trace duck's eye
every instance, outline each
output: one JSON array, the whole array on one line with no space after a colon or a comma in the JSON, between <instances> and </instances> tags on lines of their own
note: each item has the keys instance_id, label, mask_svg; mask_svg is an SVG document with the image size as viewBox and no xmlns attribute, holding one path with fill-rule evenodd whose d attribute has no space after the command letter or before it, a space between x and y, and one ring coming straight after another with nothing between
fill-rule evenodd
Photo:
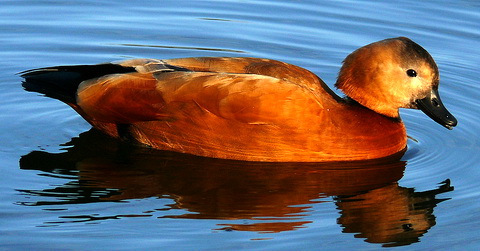
<instances>
[{"instance_id":1,"label":"duck's eye","mask_svg":"<svg viewBox=\"0 0 480 251\"><path fill-rule=\"evenodd\" d=\"M406 72L409 77L416 77L417 76L417 72L415 70L411 69L407 70Z\"/></svg>"}]
</instances>

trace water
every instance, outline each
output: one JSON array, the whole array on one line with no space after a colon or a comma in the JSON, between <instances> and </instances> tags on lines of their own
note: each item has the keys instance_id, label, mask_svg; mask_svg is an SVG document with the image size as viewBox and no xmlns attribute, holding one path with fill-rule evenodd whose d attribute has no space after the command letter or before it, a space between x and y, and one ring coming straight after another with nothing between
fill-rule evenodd
<instances>
[{"instance_id":1,"label":"water","mask_svg":"<svg viewBox=\"0 0 480 251\"><path fill-rule=\"evenodd\" d=\"M251 249L376 249L393 246L411 250L440 249L479 249L480 191L478 187L480 154L478 86L480 4L475 1L433 1L425 2L403 1L335 1L190 1L186 3L175 1L4 1L0 2L0 68L0 169L0 248L7 250L20 249L53 250L145 249L162 248L200 250ZM397 36L407 36L425 47L435 58L441 73L441 93L444 104L460 123L452 132L445 130L419 111L405 110L401 112L410 137L408 150L403 157L373 162L336 165L312 164L271 165L207 159L178 154L154 152L121 144L94 131L74 112L62 103L23 91L20 78L15 73L32 68L68 64L90 64L130 58L167 58L201 56L247 56L277 59L304 67L316 73L332 87L342 60L351 51L370 42Z\"/></svg>"}]
</instances>

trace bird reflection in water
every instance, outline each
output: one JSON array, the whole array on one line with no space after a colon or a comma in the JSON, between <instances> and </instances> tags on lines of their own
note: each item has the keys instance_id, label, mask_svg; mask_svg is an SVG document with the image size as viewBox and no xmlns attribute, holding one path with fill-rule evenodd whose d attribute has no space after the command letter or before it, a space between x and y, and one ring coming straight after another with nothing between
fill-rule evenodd
<instances>
[{"instance_id":1,"label":"bird reflection in water","mask_svg":"<svg viewBox=\"0 0 480 251\"><path fill-rule=\"evenodd\" d=\"M26 195L36 195L38 201L18 202L23 205L48 207L84 203L123 201L153 197L173 199L175 203L165 208L108 217L98 217L94 215L63 216L54 224L134 217L151 217L156 213L163 214L159 218L218 219L234 221L234 223L222 223L215 229L272 233L305 228L316 219L311 218L313 204L334 200L340 214L337 222L342 226L345 233L356 233L355 237L374 243L382 243L386 246L406 245L415 242L435 224L433 208L444 199L437 199L436 195L453 190L447 180L439 188L423 192L415 192L413 188L400 187L397 182L403 175L406 163L400 160L402 153L387 158L371 161L336 163L263 163L213 159L160 151L123 144L92 129L67 143L64 153L32 152L20 158L20 168L42 171L41 175L71 179L67 184L42 190L17 189ZM249 220L242 224L235 220ZM180 215L175 209L182 209Z\"/></svg>"}]
</instances>

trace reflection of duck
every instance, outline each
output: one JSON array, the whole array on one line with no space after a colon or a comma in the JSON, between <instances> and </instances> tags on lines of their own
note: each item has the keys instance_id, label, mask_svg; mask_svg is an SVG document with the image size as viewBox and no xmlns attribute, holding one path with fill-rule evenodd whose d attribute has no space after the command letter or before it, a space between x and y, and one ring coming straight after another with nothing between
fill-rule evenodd
<instances>
[{"instance_id":1,"label":"reflection of duck","mask_svg":"<svg viewBox=\"0 0 480 251\"><path fill-rule=\"evenodd\" d=\"M361 228L355 227L360 221L359 217L364 217L362 225L371 220L380 220L373 217L374 212L357 214L358 208L381 210L388 207L392 216L383 218L385 224L403 218L409 213L404 210L424 214L426 219L430 218L431 210L437 203L427 204L426 211L419 211L415 208L408 208L412 197L419 201L434 199L435 194L425 196L420 193L405 193L399 192L407 189L399 187L395 182L402 177L406 162L399 161L400 155L373 161L317 164L313 163L278 163L246 162L205 158L168 152L159 152L144 148L132 148L107 137L94 130L90 130L68 144L67 152L58 154L42 152L33 152L20 159L20 168L41 170L53 176L78 175L78 181L71 182L59 187L37 191L22 191L40 196L39 201L21 204L32 205L82 203L106 201L115 201L153 197L165 197L173 199L176 203L169 205L170 209L186 209L188 213L168 215L169 209L159 209L166 218L213 219L242 219L253 220L248 224L221 224L220 229L265 232L280 232L308 226L312 219L308 217L312 203L319 203L328 196L334 196L342 215L339 220L348 232L367 232ZM397 199L397 203L387 205L383 200L390 196ZM424 230L428 229L433 223L425 220ZM376 225L372 222L370 232L375 232ZM58 200L47 199L44 197L57 197ZM154 209L150 212L161 212Z\"/></svg>"},{"instance_id":2,"label":"reflection of duck","mask_svg":"<svg viewBox=\"0 0 480 251\"><path fill-rule=\"evenodd\" d=\"M393 246L404 245L419 241L419 237L426 233L429 228L435 225L435 218L433 215L433 208L440 202L447 199L436 199L435 195L453 190L448 179L437 189L424 192L414 192L414 188L408 188L400 187L395 183L387 186L354 196L340 196L336 198L337 203L341 216L338 221L344 228L343 232L352 233L360 233L355 236L361 238L366 238L366 241L374 243L385 243L384 246Z\"/></svg>"},{"instance_id":3,"label":"reflection of duck","mask_svg":"<svg viewBox=\"0 0 480 251\"><path fill-rule=\"evenodd\" d=\"M443 106L438 94L439 74L435 62L425 49L407 38L402 37L380 41L363 47L350 54L345 60L336 84L349 98L343 99L334 94L316 75L302 68L274 60L251 58L189 58L165 60L141 59L128 60L115 64L106 64L90 66L64 66L30 70L22 74L26 90L39 92L67 103L95 127L112 136L135 141L155 148L209 157L256 161L294 162L345 161L380 158L402 151L406 146L406 135L405 128L399 117L399 108L420 108L434 120L448 128L454 127L457 121Z\"/></svg>"}]
</instances>

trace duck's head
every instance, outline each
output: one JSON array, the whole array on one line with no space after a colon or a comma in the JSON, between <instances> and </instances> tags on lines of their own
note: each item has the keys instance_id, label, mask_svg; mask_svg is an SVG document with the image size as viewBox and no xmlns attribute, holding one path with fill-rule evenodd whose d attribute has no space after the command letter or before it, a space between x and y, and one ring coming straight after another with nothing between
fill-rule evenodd
<instances>
[{"instance_id":1,"label":"duck's head","mask_svg":"<svg viewBox=\"0 0 480 251\"><path fill-rule=\"evenodd\" d=\"M347 56L341 69L335 86L343 91L347 96L364 106L376 112L392 118L399 118L399 108L407 108L420 109L436 122L451 130L458 123L454 116L449 113L442 103L438 93L439 79L438 67L433 59L425 49L408 38L400 37L380 41L362 47Z\"/></svg>"}]
</instances>

